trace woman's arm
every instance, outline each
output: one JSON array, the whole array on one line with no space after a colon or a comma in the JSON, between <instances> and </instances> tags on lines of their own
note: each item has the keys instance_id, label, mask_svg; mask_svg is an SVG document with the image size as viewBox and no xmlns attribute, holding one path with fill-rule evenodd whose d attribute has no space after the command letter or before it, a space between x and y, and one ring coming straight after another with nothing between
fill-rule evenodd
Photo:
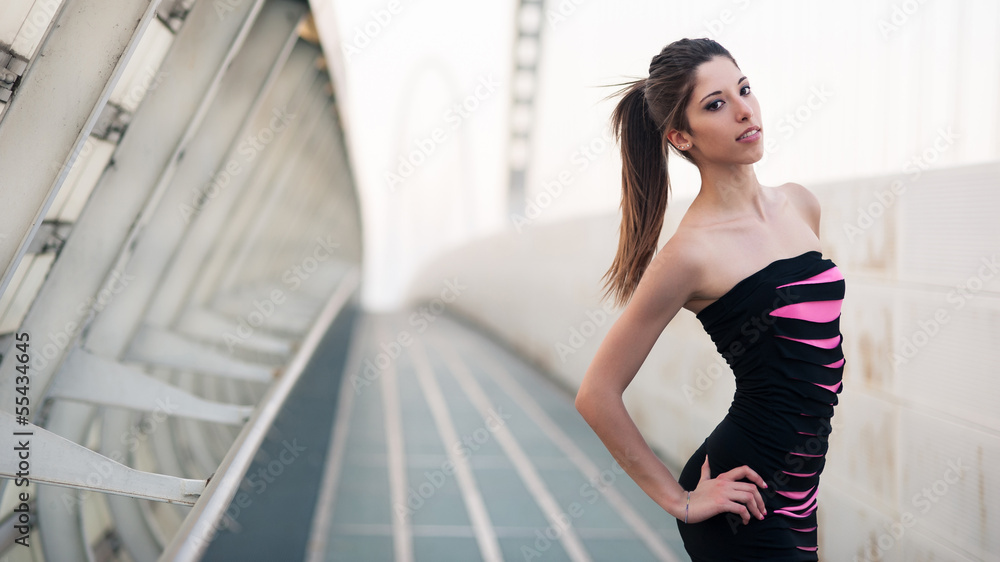
<instances>
[{"instance_id":1,"label":"woman's arm","mask_svg":"<svg viewBox=\"0 0 1000 562\"><path fill-rule=\"evenodd\" d=\"M675 517L684 521L688 494L647 444L624 406L622 394L631 382L665 327L692 296L699 284L702 269L692 248L673 237L655 257L643 275L628 305L605 337L587 370L576 397L575 406L627 474L661 507ZM732 481L746 477L764 487L763 480L745 465L707 481L703 470L703 480L691 494L688 521L693 523L725 511L741 514L746 523L751 513L762 519L764 505L758 489L752 484Z\"/></svg>"}]
</instances>

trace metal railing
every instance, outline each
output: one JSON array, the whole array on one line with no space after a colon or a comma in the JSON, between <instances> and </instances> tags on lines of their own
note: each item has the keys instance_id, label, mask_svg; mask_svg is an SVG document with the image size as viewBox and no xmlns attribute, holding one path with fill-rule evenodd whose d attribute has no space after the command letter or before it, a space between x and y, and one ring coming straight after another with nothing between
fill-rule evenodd
<instances>
[{"instance_id":1,"label":"metal railing","mask_svg":"<svg viewBox=\"0 0 1000 562\"><path fill-rule=\"evenodd\" d=\"M0 110L0 264L4 269L0 302L0 518L0 555L28 540L47 560L91 559L97 551L122 548L135 560L196 559L204 550L194 529L218 526L247 464L330 321L357 292L361 243L359 208L332 90L319 47L299 35L309 16L306 2L275 0L227 3L172 1L36 0L30 13L47 8L51 22L39 34L33 52L13 53L9 61L24 60ZM26 460L6 453L20 447L31 452Z\"/></svg>"}]
</instances>

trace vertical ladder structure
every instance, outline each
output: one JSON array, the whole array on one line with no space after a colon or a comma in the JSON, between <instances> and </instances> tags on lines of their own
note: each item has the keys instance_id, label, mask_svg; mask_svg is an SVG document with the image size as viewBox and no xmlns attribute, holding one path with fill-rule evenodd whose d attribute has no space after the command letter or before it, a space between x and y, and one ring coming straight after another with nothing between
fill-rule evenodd
<instances>
[{"instance_id":1,"label":"vertical ladder structure","mask_svg":"<svg viewBox=\"0 0 1000 562\"><path fill-rule=\"evenodd\" d=\"M197 559L225 518L224 513L266 432L329 325L357 300L361 253L360 210L332 86L305 0L5 0L0 25L0 391L0 556L29 552L34 560L96 560L123 548L132 560Z\"/></svg>"},{"instance_id":2,"label":"vertical ladder structure","mask_svg":"<svg viewBox=\"0 0 1000 562\"><path fill-rule=\"evenodd\" d=\"M511 94L511 109L508 163L509 170L508 209L511 214L523 214L527 198L526 181L530 165L531 143L539 75L539 66L542 48L542 34L544 27L543 0L519 0L516 18L516 36L513 55L514 67Z\"/></svg>"}]
</instances>

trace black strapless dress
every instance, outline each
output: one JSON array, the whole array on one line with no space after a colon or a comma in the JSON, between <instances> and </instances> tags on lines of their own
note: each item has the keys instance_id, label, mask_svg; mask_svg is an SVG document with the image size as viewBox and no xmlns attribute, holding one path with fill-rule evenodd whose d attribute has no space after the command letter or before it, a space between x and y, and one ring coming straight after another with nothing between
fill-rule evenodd
<instances>
[{"instance_id":1,"label":"black strapless dress","mask_svg":"<svg viewBox=\"0 0 1000 562\"><path fill-rule=\"evenodd\" d=\"M687 524L677 520L685 548L695 562L750 560L787 561L817 561L817 493L831 429L830 421L842 387L844 360L840 327L841 306L845 293L845 279L836 265L816 250L773 262L736 284L731 290L696 315L736 376L736 391L729 412L686 463L678 480L684 490L694 490L707 452L712 478L744 464L756 471L769 486L761 491L768 513L762 521L752 516L746 526L736 514L722 513L703 522Z\"/></svg>"}]
</instances>

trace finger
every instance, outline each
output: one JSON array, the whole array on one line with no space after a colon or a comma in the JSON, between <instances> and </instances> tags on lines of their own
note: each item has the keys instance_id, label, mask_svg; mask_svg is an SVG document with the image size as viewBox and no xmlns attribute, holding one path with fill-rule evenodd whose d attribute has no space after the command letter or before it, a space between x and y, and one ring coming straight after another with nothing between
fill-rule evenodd
<instances>
[{"instance_id":1,"label":"finger","mask_svg":"<svg viewBox=\"0 0 1000 562\"><path fill-rule=\"evenodd\" d=\"M752 491L742 491L737 493L736 497L731 498L745 505L754 518L761 519L765 518L762 509L762 505L757 503L757 499Z\"/></svg>"},{"instance_id":2,"label":"finger","mask_svg":"<svg viewBox=\"0 0 1000 562\"><path fill-rule=\"evenodd\" d=\"M740 477L736 479L745 478L752 481L758 486L762 488L767 488L767 484L759 474L748 466L744 465L737 468L743 470Z\"/></svg>"},{"instance_id":3,"label":"finger","mask_svg":"<svg viewBox=\"0 0 1000 562\"><path fill-rule=\"evenodd\" d=\"M762 520L766 516L767 512L764 500L759 490L755 487L751 492L753 495L755 504L759 507L760 517Z\"/></svg>"},{"instance_id":4,"label":"finger","mask_svg":"<svg viewBox=\"0 0 1000 562\"><path fill-rule=\"evenodd\" d=\"M730 502L744 506L750 515L757 519L763 519L763 515L753 493L748 488L753 488L752 484L739 482L725 488L724 497Z\"/></svg>"},{"instance_id":5,"label":"finger","mask_svg":"<svg viewBox=\"0 0 1000 562\"><path fill-rule=\"evenodd\" d=\"M761 477L752 469L746 465L737 467L721 475L720 478L723 476L730 480L739 480L745 478L751 481L762 488L767 488L767 485Z\"/></svg>"},{"instance_id":6,"label":"finger","mask_svg":"<svg viewBox=\"0 0 1000 562\"><path fill-rule=\"evenodd\" d=\"M764 501L758 487L750 483L738 482L733 484L735 488L749 495L749 501L757 509L752 509L754 516L762 520L767 513Z\"/></svg>"},{"instance_id":7,"label":"finger","mask_svg":"<svg viewBox=\"0 0 1000 562\"><path fill-rule=\"evenodd\" d=\"M744 525L748 524L750 520L750 513L743 504L737 503L730 503L726 505L726 510L740 516Z\"/></svg>"},{"instance_id":8,"label":"finger","mask_svg":"<svg viewBox=\"0 0 1000 562\"><path fill-rule=\"evenodd\" d=\"M702 465L701 470L701 480L710 479L710 469L708 461L708 457L706 453L705 459Z\"/></svg>"}]
</instances>

